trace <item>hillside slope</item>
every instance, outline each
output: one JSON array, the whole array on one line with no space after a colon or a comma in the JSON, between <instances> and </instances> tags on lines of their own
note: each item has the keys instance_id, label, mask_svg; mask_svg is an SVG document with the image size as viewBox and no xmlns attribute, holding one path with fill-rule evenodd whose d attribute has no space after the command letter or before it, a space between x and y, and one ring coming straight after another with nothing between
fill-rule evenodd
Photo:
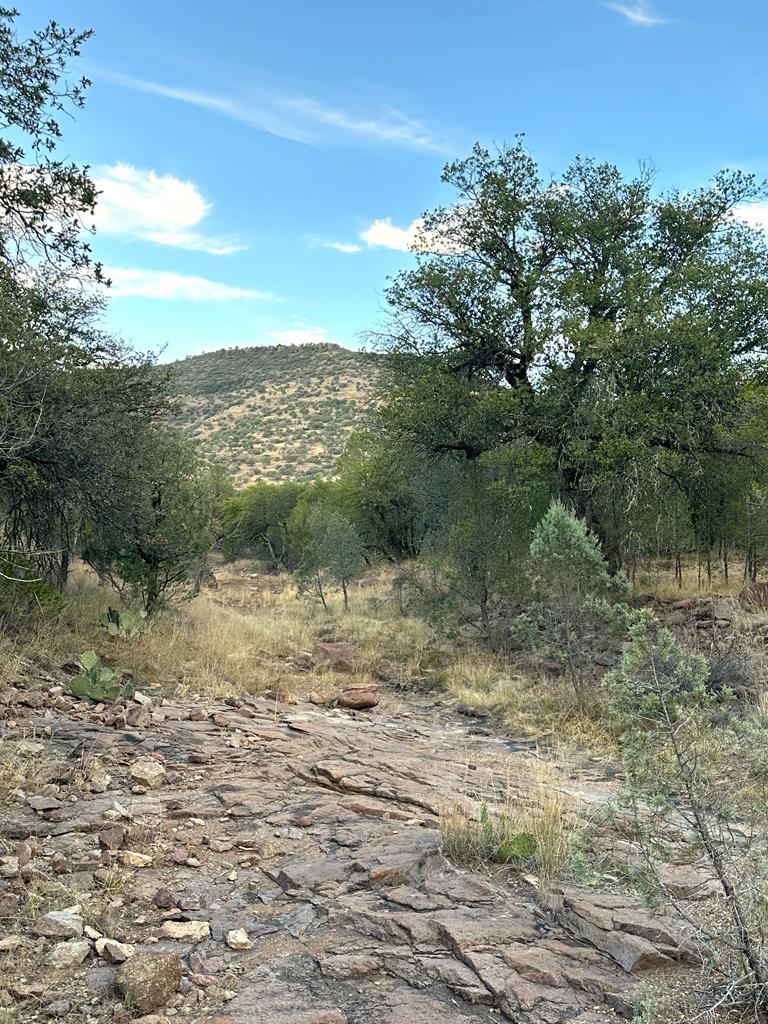
<instances>
[{"instance_id":1,"label":"hillside slope","mask_svg":"<svg viewBox=\"0 0 768 1024\"><path fill-rule=\"evenodd\" d=\"M226 466L238 486L258 480L297 480L332 476L338 458L351 432L362 425L381 378L380 356L348 350L333 344L320 345L252 347L222 350L190 357L173 364L183 405L176 422L198 444L206 457Z\"/></svg>"}]
</instances>

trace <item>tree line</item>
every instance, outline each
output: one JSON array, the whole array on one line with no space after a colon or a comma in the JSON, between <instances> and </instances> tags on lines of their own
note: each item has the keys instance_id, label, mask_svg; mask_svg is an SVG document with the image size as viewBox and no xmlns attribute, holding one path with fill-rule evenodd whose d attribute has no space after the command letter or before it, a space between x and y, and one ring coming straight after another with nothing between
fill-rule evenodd
<instances>
[{"instance_id":1,"label":"tree line","mask_svg":"<svg viewBox=\"0 0 768 1024\"><path fill-rule=\"evenodd\" d=\"M165 425L174 399L173 381L151 356L138 354L101 328L105 279L101 266L92 259L88 228L98 196L87 170L59 157L62 120L83 105L88 80L72 81L67 71L89 36L51 22L27 38L18 37L15 11L0 10L0 271L0 595L5 626L21 608L52 602L66 587L73 556L80 555L106 580L138 592L148 613L156 611L169 591L193 589L199 560L209 551L220 482L215 472L206 468L182 437Z\"/></svg>"}]
</instances>

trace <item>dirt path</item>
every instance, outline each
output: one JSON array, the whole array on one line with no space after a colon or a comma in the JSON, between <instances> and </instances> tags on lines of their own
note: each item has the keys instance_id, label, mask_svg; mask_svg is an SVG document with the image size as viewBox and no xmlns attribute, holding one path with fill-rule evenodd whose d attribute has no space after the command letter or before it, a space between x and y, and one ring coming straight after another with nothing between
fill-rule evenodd
<instances>
[{"instance_id":1,"label":"dirt path","mask_svg":"<svg viewBox=\"0 0 768 1024\"><path fill-rule=\"evenodd\" d=\"M55 1016L92 1021L147 1016L220 1019L246 1024L454 1024L505 1019L523 1024L596 1023L631 1016L630 990L647 969L681 973L686 951L671 922L651 919L632 898L568 889L545 911L532 884L518 878L506 882L449 867L441 854L438 815L448 800L500 794L505 785L504 763L519 772L512 784L527 786L526 757L498 738L473 734L462 718L386 694L375 712L331 711L258 699L200 704L168 702L115 710L94 708L65 696L61 675L52 669L6 695L4 743L21 757L55 767L35 780L20 780L2 826L0 897L0 997L24 1019ZM608 800L610 788L588 769L562 783L588 802ZM69 923L45 915L71 907ZM51 894L51 905L34 895Z\"/></svg>"}]
</instances>

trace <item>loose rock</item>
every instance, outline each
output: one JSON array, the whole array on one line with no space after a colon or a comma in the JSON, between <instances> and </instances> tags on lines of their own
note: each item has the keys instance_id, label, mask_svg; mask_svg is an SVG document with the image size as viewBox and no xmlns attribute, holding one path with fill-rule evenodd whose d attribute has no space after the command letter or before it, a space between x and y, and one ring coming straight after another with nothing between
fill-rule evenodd
<instances>
[{"instance_id":1,"label":"loose rock","mask_svg":"<svg viewBox=\"0 0 768 1024\"><path fill-rule=\"evenodd\" d=\"M141 950L121 967L116 977L116 986L130 1004L143 1015L167 1005L181 985L182 965L178 955L171 953L151 953Z\"/></svg>"}]
</instances>

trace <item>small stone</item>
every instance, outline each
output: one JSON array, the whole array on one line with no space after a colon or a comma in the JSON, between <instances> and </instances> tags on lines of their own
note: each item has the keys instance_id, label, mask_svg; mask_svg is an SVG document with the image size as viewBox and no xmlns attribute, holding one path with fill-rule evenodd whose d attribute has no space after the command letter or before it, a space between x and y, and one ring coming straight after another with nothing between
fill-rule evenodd
<instances>
[{"instance_id":1,"label":"small stone","mask_svg":"<svg viewBox=\"0 0 768 1024\"><path fill-rule=\"evenodd\" d=\"M128 943L122 943L110 938L99 938L95 944L97 954L108 963L121 964L134 955L135 951L135 947Z\"/></svg>"},{"instance_id":2,"label":"small stone","mask_svg":"<svg viewBox=\"0 0 768 1024\"><path fill-rule=\"evenodd\" d=\"M86 986L97 998L105 998L110 995L113 989L115 980L115 972L112 968L106 967L94 966L87 971L84 978Z\"/></svg>"},{"instance_id":3,"label":"small stone","mask_svg":"<svg viewBox=\"0 0 768 1024\"><path fill-rule=\"evenodd\" d=\"M186 863L189 856L188 851L182 847L172 849L170 856L173 861L178 864L182 864Z\"/></svg>"},{"instance_id":4,"label":"small stone","mask_svg":"<svg viewBox=\"0 0 768 1024\"><path fill-rule=\"evenodd\" d=\"M39 796L32 796L27 798L27 804L34 810L41 813L59 809L63 806L62 801L52 796L37 795Z\"/></svg>"},{"instance_id":5,"label":"small stone","mask_svg":"<svg viewBox=\"0 0 768 1024\"><path fill-rule=\"evenodd\" d=\"M106 792L112 780L111 776L100 764L96 763L90 767L86 775L86 782L91 792L96 793L101 793Z\"/></svg>"},{"instance_id":6,"label":"small stone","mask_svg":"<svg viewBox=\"0 0 768 1024\"><path fill-rule=\"evenodd\" d=\"M37 935L54 938L78 938L83 935L84 923L80 906L74 906L63 910L50 912L38 921L34 929Z\"/></svg>"},{"instance_id":7,"label":"small stone","mask_svg":"<svg viewBox=\"0 0 768 1024\"><path fill-rule=\"evenodd\" d=\"M95 940L100 939L103 937L101 932L94 928L88 925L84 926L84 933L86 937Z\"/></svg>"},{"instance_id":8,"label":"small stone","mask_svg":"<svg viewBox=\"0 0 768 1024\"><path fill-rule=\"evenodd\" d=\"M0 878L9 879L18 876L20 866L18 857L14 856L8 856L0 858Z\"/></svg>"},{"instance_id":9,"label":"small stone","mask_svg":"<svg viewBox=\"0 0 768 1024\"><path fill-rule=\"evenodd\" d=\"M16 934L12 934L0 939L0 952L8 952L17 948L23 944L24 940L22 936Z\"/></svg>"},{"instance_id":10,"label":"small stone","mask_svg":"<svg viewBox=\"0 0 768 1024\"><path fill-rule=\"evenodd\" d=\"M194 921L168 921L161 927L161 935L164 937L174 939L181 941L199 942L203 941L210 936L210 925L208 922Z\"/></svg>"},{"instance_id":11,"label":"small stone","mask_svg":"<svg viewBox=\"0 0 768 1024\"><path fill-rule=\"evenodd\" d=\"M125 840L126 830L124 826L120 825L113 825L99 832L99 843L102 849L113 851L119 850L122 846Z\"/></svg>"},{"instance_id":12,"label":"small stone","mask_svg":"<svg viewBox=\"0 0 768 1024\"><path fill-rule=\"evenodd\" d=\"M189 762L192 764L199 764L197 765L208 764L212 759L212 755L205 751L194 751L189 754Z\"/></svg>"},{"instance_id":13,"label":"small stone","mask_svg":"<svg viewBox=\"0 0 768 1024\"><path fill-rule=\"evenodd\" d=\"M313 661L316 666L327 666L334 671L342 673L355 671L363 666L364 660L356 647L350 643L338 642L329 642L316 645L313 655Z\"/></svg>"},{"instance_id":14,"label":"small stone","mask_svg":"<svg viewBox=\"0 0 768 1024\"><path fill-rule=\"evenodd\" d=\"M45 1013L50 1017L62 1018L67 1016L71 1013L73 1006L72 1002L68 1000L63 999L57 1000L45 1005Z\"/></svg>"},{"instance_id":15,"label":"small stone","mask_svg":"<svg viewBox=\"0 0 768 1024\"><path fill-rule=\"evenodd\" d=\"M190 980L196 985L201 988L207 988L215 984L216 978L212 975L207 975L203 973L199 973L195 972L195 973L190 974Z\"/></svg>"},{"instance_id":16,"label":"small stone","mask_svg":"<svg viewBox=\"0 0 768 1024\"><path fill-rule=\"evenodd\" d=\"M84 962L90 953L91 949L90 943L85 939L59 943L54 946L48 957L48 963L53 967L59 969L73 968Z\"/></svg>"},{"instance_id":17,"label":"small stone","mask_svg":"<svg viewBox=\"0 0 768 1024\"><path fill-rule=\"evenodd\" d=\"M154 895L153 900L156 906L162 909L170 909L176 906L177 900L173 893L168 888L161 888Z\"/></svg>"},{"instance_id":18,"label":"small stone","mask_svg":"<svg viewBox=\"0 0 768 1024\"><path fill-rule=\"evenodd\" d=\"M121 864L126 867L143 868L152 865L152 857L133 851L120 851L119 856Z\"/></svg>"},{"instance_id":19,"label":"small stone","mask_svg":"<svg viewBox=\"0 0 768 1024\"><path fill-rule=\"evenodd\" d=\"M116 986L132 1007L142 1014L148 1014L168 1003L180 987L182 963L178 955L171 953L152 953L141 950L121 967L116 978Z\"/></svg>"},{"instance_id":20,"label":"small stone","mask_svg":"<svg viewBox=\"0 0 768 1024\"><path fill-rule=\"evenodd\" d=\"M234 950L248 950L252 948L253 944L249 939L247 933L243 928L230 930L226 936L226 943L228 947Z\"/></svg>"},{"instance_id":21,"label":"small stone","mask_svg":"<svg viewBox=\"0 0 768 1024\"><path fill-rule=\"evenodd\" d=\"M154 789L160 786L166 777L166 771L163 765L151 758L143 758L133 763L130 768L130 776L133 782L149 789Z\"/></svg>"}]
</instances>

